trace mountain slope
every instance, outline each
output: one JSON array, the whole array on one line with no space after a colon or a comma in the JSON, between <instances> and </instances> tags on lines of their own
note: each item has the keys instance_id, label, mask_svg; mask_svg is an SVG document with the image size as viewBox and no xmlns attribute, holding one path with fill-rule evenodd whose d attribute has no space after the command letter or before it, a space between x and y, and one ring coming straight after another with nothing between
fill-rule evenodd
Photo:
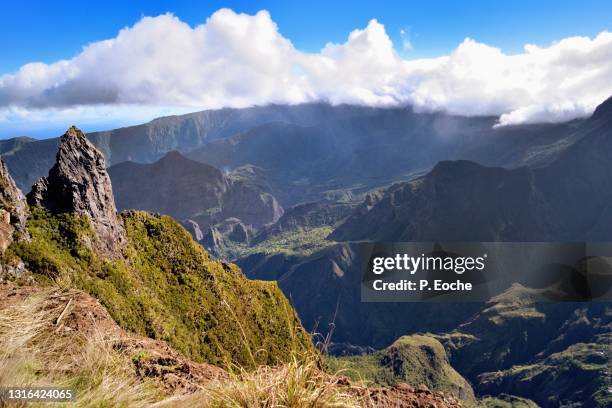
<instances>
[{"instance_id":1,"label":"mountain slope","mask_svg":"<svg viewBox=\"0 0 612 408\"><path fill-rule=\"evenodd\" d=\"M511 167L528 164L534 166L550 160L551 152L557 152L549 146L571 137L575 124L521 126L509 128L494 128L494 119L457 117L440 114L419 114L407 109L376 109L376 115L356 117L324 122L311 126L303 126L287 123L269 123L225 139L215 140L187 154L192 159L231 169L246 164L258 166L267 171L276 193L286 203L294 203L358 191L387 185L395 181L408 179L416 174L427 170L440 160L459 158L467 158L486 164L493 164Z\"/></svg>"},{"instance_id":2,"label":"mountain slope","mask_svg":"<svg viewBox=\"0 0 612 408\"><path fill-rule=\"evenodd\" d=\"M228 374L223 369L207 364L195 363L175 351L162 341L136 335L119 327L104 307L93 297L79 290L36 286L20 286L7 282L0 284L0 346L4 352L0 360L0 384L28 384L32 365L38 367L37 378L38 383L57 384L71 383L79 396L80 406L96 405L95 399L105 400L109 406L139 406L141 402L149 405L168 395L175 396L192 393L215 380L226 378Z\"/></svg>"},{"instance_id":3,"label":"mountain slope","mask_svg":"<svg viewBox=\"0 0 612 408\"><path fill-rule=\"evenodd\" d=\"M612 235L611 207L612 193L612 165L609 160L612 155L612 116L606 115L607 107L601 106L593 117L581 123L574 133L575 140L546 165L535 168L520 168L512 170L483 166L467 161L441 162L422 178L393 186L387 190L380 201L366 211L359 209L331 234L330 239L346 241L357 240L443 240L486 241L609 240Z\"/></svg>"},{"instance_id":4,"label":"mountain slope","mask_svg":"<svg viewBox=\"0 0 612 408\"><path fill-rule=\"evenodd\" d=\"M479 309L480 305L475 303L466 303L454 306L450 309L443 303L381 303L361 301L362 267L361 252L355 244L335 244L311 254L274 253L268 254L260 253L241 258L235 261L250 279L277 280L279 286L291 301L307 330L326 334L333 328L332 342L361 346L370 346L376 348L384 348L403 335L416 332L429 331L435 332L451 330Z\"/></svg>"},{"instance_id":5,"label":"mountain slope","mask_svg":"<svg viewBox=\"0 0 612 408\"><path fill-rule=\"evenodd\" d=\"M480 310L460 310L467 305L364 304L360 302L361 269L356 245L346 242L304 257L268 254L255 254L238 261L248 275L278 280L283 291L293 299L296 309L307 327L318 324L322 331L333 321L334 337L338 342L353 341L362 346L386 347L393 340L407 333L433 331L445 347L454 368L472 382L477 393L511 393L531 399L544 406L574 405L579 406L606 406L610 403L606 394L610 376L604 367L609 365L610 305L565 303L535 304L530 294L531 289L512 287L501 297L493 299ZM329 239L387 241L418 240L528 241L609 240L611 235L612 165L612 119L609 99L590 119L571 124L571 135L559 140L554 152L536 166L511 169L488 167L467 161L441 162L428 173L409 182L396 184L382 193L373 192L332 235ZM393 328L400 328L404 333L392 333ZM430 316L437 306L444 306Z\"/></svg>"},{"instance_id":6,"label":"mountain slope","mask_svg":"<svg viewBox=\"0 0 612 408\"><path fill-rule=\"evenodd\" d=\"M228 191L229 183L221 171L214 167L184 158L180 153L174 151L168 153L160 160L151 164L142 164L129 161L110 167L108 171L112 181L118 209L138 209L170 215L179 220L186 219L206 210L220 207L223 195Z\"/></svg>"},{"instance_id":7,"label":"mountain slope","mask_svg":"<svg viewBox=\"0 0 612 408\"><path fill-rule=\"evenodd\" d=\"M520 395L527 395L543 407L573 406L572 405L591 407L609 407L612 402L609 389L610 383L608 371L612 361L609 344L612 339L608 338L600 343L577 343L558 353L553 354L530 364L517 365L508 370L485 373L478 377L478 387L484 393L496 394L500 392L504 392Z\"/></svg>"},{"instance_id":8,"label":"mountain slope","mask_svg":"<svg viewBox=\"0 0 612 408\"><path fill-rule=\"evenodd\" d=\"M98 301L82 291L38 286L21 286L3 281L0 285L0 348L3 352L0 358L0 387L26 383L30 386L54 384L68 386L78 395L73 405L79 407L104 406L149 407L240 406L245 399L254 404L266 405L271 401L284 406L351 406L389 408L434 405L441 408L460 408L460 403L450 395L411 387L405 384L398 384L392 387L369 387L341 376L322 372L315 360L302 361L294 360L286 364L259 367L254 371L232 367L233 374L212 365L193 362L174 350L161 340L155 340L127 332L115 323L108 312ZM36 370L34 379L31 371Z\"/></svg>"},{"instance_id":9,"label":"mountain slope","mask_svg":"<svg viewBox=\"0 0 612 408\"><path fill-rule=\"evenodd\" d=\"M444 347L434 338L422 335L412 335L401 337L388 347L373 353L364 355L334 358L329 358L329 364L336 369L343 370L348 375L354 378L362 378L380 384L394 384L402 382L413 384L424 384L431 389L448 392L465 401L475 402L474 394L471 386L450 364Z\"/></svg>"},{"instance_id":10,"label":"mountain slope","mask_svg":"<svg viewBox=\"0 0 612 408\"><path fill-rule=\"evenodd\" d=\"M135 333L166 341L180 352L198 361L220 365L232 361L243 366L253 366L263 363L274 364L290 357L290 350L306 353L315 352L311 342L290 305L275 283L249 281L235 265L212 260L201 246L194 242L188 232L169 217L133 211L117 216L102 155L75 129L70 129L61 140L58 162L47 178L29 194L33 208L26 225L31 238L14 241L6 251L2 264L22 264L42 284L58 283L86 291L100 300L120 326ZM108 239L117 244L109 255ZM106 229L111 224L117 228Z\"/></svg>"},{"instance_id":11,"label":"mountain slope","mask_svg":"<svg viewBox=\"0 0 612 408\"><path fill-rule=\"evenodd\" d=\"M272 105L239 109L228 108L202 111L178 116L172 116L156 119L146 124L102 132L94 132L89 135L91 141L98 146L112 164L130 160L138 162L150 162L158 159L167 152L174 150L185 152L200 146L208 141L225 138L268 122L279 121L290 123L303 124L315 123L328 117L347 116L357 114L360 109L350 107L335 109L329 105L313 103L294 106Z\"/></svg>"},{"instance_id":12,"label":"mountain slope","mask_svg":"<svg viewBox=\"0 0 612 408\"><path fill-rule=\"evenodd\" d=\"M176 151L172 151L156 162L149 164L126 162L110 167L108 171L113 182L117 205L121 209L138 209L166 214L182 222L196 223L199 229L205 229L212 225L220 223L230 218L237 218L249 226L257 228L268 223L275 222L282 213L282 208L274 197L267 191L265 186L250 178L243 175L239 178L230 174L226 175L215 167L188 159Z\"/></svg>"},{"instance_id":13,"label":"mountain slope","mask_svg":"<svg viewBox=\"0 0 612 408\"><path fill-rule=\"evenodd\" d=\"M538 303L534 300L535 290L515 285L506 292L488 302L482 309L451 332L434 336L445 345L453 367L473 382L474 388L481 394L494 394L507 393L530 398L543 407L572 406L606 407L612 402L608 388L612 384L607 369L612 361L610 334L612 330L612 309L609 304L601 303L590 304L568 303Z\"/></svg>"},{"instance_id":14,"label":"mountain slope","mask_svg":"<svg viewBox=\"0 0 612 408\"><path fill-rule=\"evenodd\" d=\"M547 240L543 218L544 206L541 194L533 188L533 173L527 168L512 170L484 167L468 161L439 162L426 176L413 181L393 186L386 191L383 198L365 213L359 211L349 218L330 235L330 239L338 241L382 240L409 241L461 240L468 241L528 240Z\"/></svg>"},{"instance_id":15,"label":"mountain slope","mask_svg":"<svg viewBox=\"0 0 612 408\"><path fill-rule=\"evenodd\" d=\"M46 175L55 162L55 157L59 144L60 138L38 140L27 138L18 142L13 139L3 141L0 153L18 187L24 191L28 191L36 180Z\"/></svg>"},{"instance_id":16,"label":"mountain slope","mask_svg":"<svg viewBox=\"0 0 612 408\"><path fill-rule=\"evenodd\" d=\"M270 402L290 406L316 405L331 406L402 407L432 405L443 407L461 407L453 396L400 384L387 388L370 388L321 371L316 353L292 308L275 283L247 280L236 266L210 259L205 251L193 241L187 232L169 217L130 210L117 217L103 158L78 130L71 128L62 138L56 164L47 178L41 180L28 196L32 206L26 226L30 236L17 236L0 258L0 344L4 353L0 358L0 385L6 385L10 381L32 384L42 382L68 385L78 389L79 406L147 406L155 402L160 406L192 406L196 404L216 406L241 405L245 399L255 404ZM99 228L108 225L109 219L119 228L110 230L113 236L121 235L121 244L113 256L100 250L99 241L108 238ZM198 361L227 366L240 371L229 378L222 370L186 359L183 354ZM7 183L0 184L4 198L15 184L4 171ZM197 387L198 393L162 400L164 393L192 393ZM18 206L11 205L4 209L17 221ZM6 273L11 265L20 265L18 277ZM26 274L35 279L24 286ZM25 206L23 194L15 198ZM80 289L58 289L56 285ZM166 341L183 355L168 347Z\"/></svg>"}]
</instances>

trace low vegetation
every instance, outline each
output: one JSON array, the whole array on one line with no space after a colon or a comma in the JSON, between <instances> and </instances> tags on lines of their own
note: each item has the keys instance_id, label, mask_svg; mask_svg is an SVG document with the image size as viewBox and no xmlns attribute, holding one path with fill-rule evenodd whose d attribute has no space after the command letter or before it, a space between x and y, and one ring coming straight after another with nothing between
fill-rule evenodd
<instances>
[{"instance_id":1,"label":"low vegetation","mask_svg":"<svg viewBox=\"0 0 612 408\"><path fill-rule=\"evenodd\" d=\"M318 361L311 358L306 360L295 358L290 362L276 367L260 366L256 371L250 371L239 368L232 375L231 379L213 384L200 393L184 398L180 403L186 406L218 408L242 407L255 408L269 408L278 407L291 408L314 407L362 407L373 406L366 386L357 384L349 386L341 376L324 374L318 367Z\"/></svg>"},{"instance_id":2,"label":"low vegetation","mask_svg":"<svg viewBox=\"0 0 612 408\"><path fill-rule=\"evenodd\" d=\"M487 392L493 393L503 390L519 395L530 395L532 399L541 403L546 401L552 406L568 406L575 401L581 401L585 406L600 407L608 407L612 405L612 396L609 370L612 364L611 336L604 336L599 343L576 343L562 351L525 365L516 365L507 370L485 373L478 377L479 387Z\"/></svg>"},{"instance_id":3,"label":"low vegetation","mask_svg":"<svg viewBox=\"0 0 612 408\"><path fill-rule=\"evenodd\" d=\"M82 289L100 300L120 326L135 333L166 341L176 349L195 360L222 366L232 362L246 367L286 362L292 349L307 353L314 351L309 335L303 330L294 311L275 283L247 280L236 266L210 259L206 251L193 241L187 232L169 217L133 211L123 213L121 217L129 241L125 249L126 261L107 261L97 256L90 248L95 237L87 218L69 214L52 215L43 209L34 209L27 225L32 241L15 243L6 254L6 259L21 259L40 283Z\"/></svg>"},{"instance_id":4,"label":"low vegetation","mask_svg":"<svg viewBox=\"0 0 612 408\"><path fill-rule=\"evenodd\" d=\"M495 397L487 396L479 400L477 407L482 408L539 408L539 406L534 402L528 399L523 398L505 394L501 394Z\"/></svg>"},{"instance_id":5,"label":"low vegetation","mask_svg":"<svg viewBox=\"0 0 612 408\"><path fill-rule=\"evenodd\" d=\"M53 215L42 209L33 209L27 227L33 239L13 243L1 260L7 264L23 262L38 284L33 286L2 283L0 301L0 385L71 387L77 394L76 407L156 406L165 407L271 408L276 407L388 407L425 401L457 408L458 402L448 395L416 390L408 386L386 389L351 381L339 373L322 371L322 360L288 302L274 283L247 280L236 266L213 260L172 218L133 211L122 214L121 219L128 241L124 249L125 260L113 261L102 259L91 249L96 238L88 219L71 214ZM209 366L213 376L198 376L196 393L188 370L179 372L188 377L189 388L181 387L180 376L171 381L175 361L196 367L172 350L166 359L156 347L164 347L165 342L197 361L212 363L225 369ZM19 292L21 299L10 295Z\"/></svg>"},{"instance_id":6,"label":"low vegetation","mask_svg":"<svg viewBox=\"0 0 612 408\"><path fill-rule=\"evenodd\" d=\"M474 401L474 395L470 385L450 364L443 346L435 338L424 335L402 336L389 347L371 354L342 357L331 357L327 359L331 372L341 371L354 380L360 380L379 385L392 385L403 382L416 385L423 384L433 390L449 392L461 399L468 401Z\"/></svg>"}]
</instances>

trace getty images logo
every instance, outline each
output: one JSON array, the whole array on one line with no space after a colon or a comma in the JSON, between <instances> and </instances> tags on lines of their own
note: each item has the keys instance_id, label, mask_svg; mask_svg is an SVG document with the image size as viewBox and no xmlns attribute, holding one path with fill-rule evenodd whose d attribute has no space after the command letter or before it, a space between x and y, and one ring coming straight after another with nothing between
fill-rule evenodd
<instances>
[{"instance_id":1,"label":"getty images logo","mask_svg":"<svg viewBox=\"0 0 612 408\"><path fill-rule=\"evenodd\" d=\"M428 272L429 271L452 271L457 274L461 275L467 271L482 271L486 267L485 262L487 258L487 254L477 257L468 256L464 257L438 256L433 256L422 254L419 256L413 256L406 254L396 254L395 256L387 257L374 257L372 260L372 274L380 275L387 271L404 271L413 275L418 271Z\"/></svg>"}]
</instances>

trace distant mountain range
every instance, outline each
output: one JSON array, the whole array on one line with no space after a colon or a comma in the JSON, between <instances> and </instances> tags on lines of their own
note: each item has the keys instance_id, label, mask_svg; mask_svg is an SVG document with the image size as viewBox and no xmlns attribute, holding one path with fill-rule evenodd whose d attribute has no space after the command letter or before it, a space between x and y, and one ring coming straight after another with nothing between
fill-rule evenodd
<instances>
[{"instance_id":1,"label":"distant mountain range","mask_svg":"<svg viewBox=\"0 0 612 408\"><path fill-rule=\"evenodd\" d=\"M341 241L369 240L378 241L460 240L467 241L545 241L612 240L612 108L612 100L608 100L597 109L592 117L580 123L562 142L562 148L557 149L554 158L533 168L523 167L508 170L496 167L487 167L468 161L440 162L426 175L408 182L395 185L388 189L378 203L365 210L365 204L331 235L331 239Z\"/></svg>"},{"instance_id":2,"label":"distant mountain range","mask_svg":"<svg viewBox=\"0 0 612 408\"><path fill-rule=\"evenodd\" d=\"M243 109L222 109L156 119L146 124L86 135L105 156L114 186L118 208L136 208L170 214L201 235L206 235L207 228L231 219L237 219L249 236L259 235L258 242L264 237L255 230L278 220L284 209L306 202L337 206L335 210L323 208L322 212L338 210L337 204L353 206L361 202L369 191L408 181L426 173L440 161L459 158L473 160L481 164L517 168L521 166L537 167L549 165L581 136L580 131L588 121L577 121L561 124L495 127L496 119L492 117L464 117L435 113L418 113L409 108L376 108L348 105L305 104L290 106L275 105ZM0 153L18 186L27 192L38 178L44 176L55 160L58 139L15 138L0 142ZM209 233L208 244L217 244L227 225L237 225L231 221ZM343 240L350 223L333 236ZM266 228L265 237L272 231L287 231L279 226ZM359 228L362 236L367 231L367 222ZM330 226L341 220L336 215Z\"/></svg>"},{"instance_id":3,"label":"distant mountain range","mask_svg":"<svg viewBox=\"0 0 612 408\"><path fill-rule=\"evenodd\" d=\"M406 180L433 167L439 160L460 159L474 160L482 164L515 167L523 165L535 166L547 162L572 142L575 129L582 121L559 124L529 125L495 128L496 117L464 117L435 113L416 113L410 108L377 108L343 105L305 104L291 106L275 105L242 109L222 109L156 119L147 124L88 134L88 138L102 151L110 166L129 161L144 163L157 161L170 151L176 150L195 160L210 164L224 171L250 164L260 167L266 175L275 195L284 206L327 197L334 199L401 180ZM53 165L59 139L34 140L26 137L0 141L0 152L18 186L25 191Z\"/></svg>"},{"instance_id":4,"label":"distant mountain range","mask_svg":"<svg viewBox=\"0 0 612 408\"><path fill-rule=\"evenodd\" d=\"M274 105L241 109L227 109L210 110L177 116L171 116L159 118L145 124L87 134L88 139L104 154L109 166L126 161L145 163L156 161L172 150L176 150L184 153L200 147L213 140L229 137L267 123L276 122L283 122L306 126L329 120L352 116L361 116L366 108L345 106L336 108L326 104L305 104L293 106ZM0 141L0 153L5 161L11 163L9 167L19 187L27 191L36 179L46 175L45 169L49 169L53 165L60 138L38 140L26 137L21 137Z\"/></svg>"},{"instance_id":5,"label":"distant mountain range","mask_svg":"<svg viewBox=\"0 0 612 408\"><path fill-rule=\"evenodd\" d=\"M408 181L370 192L345 220L339 223L329 237L330 241L345 241L312 253L259 253L244 257L237 262L250 278L276 280L293 303L307 329L332 330L335 341L352 345L337 345L336 352L355 349L354 345L385 348L404 333L433 332L444 345L454 368L471 381L478 395L509 393L533 399L540 405L553 407L562 405L605 406L610 402L608 391L610 355L609 351L612 309L609 304L536 304L531 299L531 289L516 286L484 305L464 304L362 303L360 289L362 275L358 250L353 241L600 241L612 241L612 99L608 99L588 119L567 124L563 134L541 150L533 146L524 151L510 168L492 167L465 160L439 162L429 171ZM351 359L354 366L370 367L374 358L366 355ZM397 366L381 362L382 366L369 369L384 371ZM500 160L493 154L488 161Z\"/></svg>"}]
</instances>

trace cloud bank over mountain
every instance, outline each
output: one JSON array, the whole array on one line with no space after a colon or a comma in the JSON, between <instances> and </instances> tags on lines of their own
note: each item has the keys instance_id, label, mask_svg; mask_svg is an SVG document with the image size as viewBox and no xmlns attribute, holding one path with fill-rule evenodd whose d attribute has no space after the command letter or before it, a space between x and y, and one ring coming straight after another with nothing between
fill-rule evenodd
<instances>
[{"instance_id":1,"label":"cloud bank over mountain","mask_svg":"<svg viewBox=\"0 0 612 408\"><path fill-rule=\"evenodd\" d=\"M383 25L372 19L365 28L353 30L343 44L328 43L319 53L306 53L295 48L289 39L282 36L269 13L263 10L254 15L238 14L228 9L221 9L208 18L204 24L192 27L170 14L143 18L132 27L122 29L115 38L89 44L74 58L49 64L35 62L24 65L16 73L0 75L0 122L36 121L76 112L93 117L97 111L107 116L145 115L149 113L258 105L272 103L292 103L322 101L382 106L410 104L421 111L440 111L464 115L498 115L501 125L537 122L557 122L587 115L612 92L612 33L603 32L593 38L583 37L566 38L547 46L526 45L521 54L507 55L497 48L466 38L449 55L426 59L403 59L396 51Z\"/></svg>"}]
</instances>

